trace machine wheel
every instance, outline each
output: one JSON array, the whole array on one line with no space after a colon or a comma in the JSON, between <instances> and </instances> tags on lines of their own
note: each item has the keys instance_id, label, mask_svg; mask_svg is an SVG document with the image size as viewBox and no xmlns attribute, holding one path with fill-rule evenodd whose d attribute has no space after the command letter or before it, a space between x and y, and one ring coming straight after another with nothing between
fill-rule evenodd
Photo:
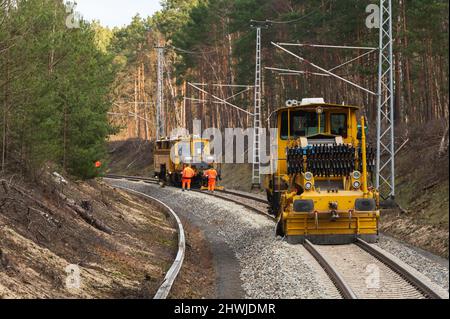
<instances>
[{"instance_id":1,"label":"machine wheel","mask_svg":"<svg viewBox=\"0 0 450 319\"><path fill-rule=\"evenodd\" d=\"M269 200L270 206L270 211L269 213L274 216L278 216L280 209L281 197L281 193L272 193L270 196L270 202Z\"/></svg>"},{"instance_id":2,"label":"machine wheel","mask_svg":"<svg viewBox=\"0 0 450 319\"><path fill-rule=\"evenodd\" d=\"M283 226L284 221L282 219L280 215L280 219L279 217L276 227L276 236L285 237L284 224Z\"/></svg>"},{"instance_id":3,"label":"machine wheel","mask_svg":"<svg viewBox=\"0 0 450 319\"><path fill-rule=\"evenodd\" d=\"M176 187L176 181L175 174L171 174L169 178L170 181L170 185L174 187L175 185Z\"/></svg>"},{"instance_id":4,"label":"machine wheel","mask_svg":"<svg viewBox=\"0 0 450 319\"><path fill-rule=\"evenodd\" d=\"M271 190L267 190L266 192L267 196L267 202L269 203L269 207L268 212L270 215L274 215L273 211L272 202L272 195L270 191Z\"/></svg>"}]
</instances>

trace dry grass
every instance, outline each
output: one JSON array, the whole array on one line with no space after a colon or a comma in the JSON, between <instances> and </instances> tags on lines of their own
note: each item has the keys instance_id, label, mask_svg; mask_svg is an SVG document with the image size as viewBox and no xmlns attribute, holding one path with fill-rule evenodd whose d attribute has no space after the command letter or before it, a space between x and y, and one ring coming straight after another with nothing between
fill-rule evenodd
<instances>
[{"instance_id":1,"label":"dry grass","mask_svg":"<svg viewBox=\"0 0 450 319\"><path fill-rule=\"evenodd\" d=\"M437 121L433 123L427 123L426 127L410 127L410 141L406 148L399 153L397 159L397 195L396 200L407 213L387 212L383 218L382 229L398 238L411 244L431 251L448 258L449 228L449 161L448 152L442 156L438 155L440 143L444 132L445 123Z\"/></svg>"},{"instance_id":2,"label":"dry grass","mask_svg":"<svg viewBox=\"0 0 450 319\"><path fill-rule=\"evenodd\" d=\"M152 298L174 258L177 250L177 235L171 220L148 201L114 189L101 182L71 182L66 186L58 185L49 175L38 184L24 183L17 184L27 193L16 192L12 185L0 188L0 298ZM92 205L92 215L114 230L111 236L90 225L62 202L55 200L54 192L62 192L68 197L78 203L89 201ZM70 264L78 264L81 270L82 290L67 290L65 283L67 275L64 269Z\"/></svg>"}]
</instances>

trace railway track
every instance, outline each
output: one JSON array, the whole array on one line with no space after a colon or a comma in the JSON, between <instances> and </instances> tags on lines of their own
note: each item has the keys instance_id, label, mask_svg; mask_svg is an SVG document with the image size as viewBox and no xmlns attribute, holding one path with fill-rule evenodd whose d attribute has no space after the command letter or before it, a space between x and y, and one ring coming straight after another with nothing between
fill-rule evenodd
<instances>
[{"instance_id":1,"label":"railway track","mask_svg":"<svg viewBox=\"0 0 450 319\"><path fill-rule=\"evenodd\" d=\"M184 228L180 219L175 211L171 209L168 205L158 199L143 193L134 190L129 188L120 186L115 186L126 191L146 198L153 202L157 206L162 210L173 217L177 225L178 239L178 251L175 259L172 265L168 271L163 281L155 295L153 299L167 299L171 291L175 281L180 273L185 258L186 248L186 239L185 235ZM136 181L143 181L143 179L136 177L127 178L127 180ZM115 175L117 177L106 177L112 179L124 179L123 176L119 176Z\"/></svg>"},{"instance_id":2,"label":"railway track","mask_svg":"<svg viewBox=\"0 0 450 319\"><path fill-rule=\"evenodd\" d=\"M108 174L104 176L106 177L104 178L115 179L121 179L138 182L143 182L151 184L158 184L158 179L154 178L141 177L133 176L129 176L112 174Z\"/></svg>"},{"instance_id":3,"label":"railway track","mask_svg":"<svg viewBox=\"0 0 450 319\"><path fill-rule=\"evenodd\" d=\"M307 243L305 247L310 251L329 274L334 271L338 274L332 274L330 277L344 298L355 299L448 299L448 292L435 285L422 275L387 252L375 245L369 244L359 238L355 244L336 246L319 246ZM325 259L325 263L320 261L320 259Z\"/></svg>"},{"instance_id":4,"label":"railway track","mask_svg":"<svg viewBox=\"0 0 450 319\"><path fill-rule=\"evenodd\" d=\"M232 191L218 191L214 193L203 192L198 190L193 190L196 192L202 193L207 195L216 197L224 200L229 201L242 206L273 221L276 222L276 218L268 213L268 205L266 201L258 197L254 197L250 194L239 193Z\"/></svg>"},{"instance_id":5,"label":"railway track","mask_svg":"<svg viewBox=\"0 0 450 319\"><path fill-rule=\"evenodd\" d=\"M325 271L344 299L369 299L373 298L382 299L449 299L448 292L432 283L425 277L387 252L375 245L368 244L359 238L355 244L338 246L317 246L306 240L304 246ZM255 195L236 191L225 190L214 193L201 192L207 195L216 197L242 206L275 222L276 218L268 214L268 208L267 201ZM114 175L107 175L108 178L142 182L154 184L158 184L157 179Z\"/></svg>"}]
</instances>

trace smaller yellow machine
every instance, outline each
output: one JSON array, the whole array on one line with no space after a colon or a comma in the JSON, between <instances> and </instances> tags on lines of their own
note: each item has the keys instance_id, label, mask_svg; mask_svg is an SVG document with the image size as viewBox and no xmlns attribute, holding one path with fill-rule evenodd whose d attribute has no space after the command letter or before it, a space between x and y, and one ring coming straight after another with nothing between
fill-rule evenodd
<instances>
[{"instance_id":1,"label":"smaller yellow machine","mask_svg":"<svg viewBox=\"0 0 450 319\"><path fill-rule=\"evenodd\" d=\"M210 140L191 135L187 136L170 139L161 139L156 142L154 154L154 167L155 177L159 179L161 183L179 187L181 184L184 165L190 165L196 173L192 186L199 188L203 187L205 183L203 176L205 171L212 165L220 172L220 165L213 162L215 157L210 155Z\"/></svg>"},{"instance_id":2,"label":"smaller yellow machine","mask_svg":"<svg viewBox=\"0 0 450 319\"><path fill-rule=\"evenodd\" d=\"M289 243L302 243L306 238L317 244L342 244L351 242L360 237L371 243L378 241L379 203L379 194L373 187L369 187L371 173L375 166L375 150L366 146L366 128L363 117L358 127L357 114L359 107L324 103L326 102L306 99L300 103L276 111L274 117L278 131L278 150L277 169L272 175L266 176L265 185L272 214L278 217L277 235L286 236Z\"/></svg>"}]
</instances>

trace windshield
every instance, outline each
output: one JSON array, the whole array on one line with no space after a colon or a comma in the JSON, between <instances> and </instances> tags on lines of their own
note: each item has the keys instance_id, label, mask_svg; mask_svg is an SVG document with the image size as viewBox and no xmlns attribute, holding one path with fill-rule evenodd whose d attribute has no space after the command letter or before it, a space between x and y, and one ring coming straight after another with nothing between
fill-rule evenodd
<instances>
[{"instance_id":1,"label":"windshield","mask_svg":"<svg viewBox=\"0 0 450 319\"><path fill-rule=\"evenodd\" d=\"M181 157L189 157L191 156L190 143L188 142L182 142L178 143L178 156Z\"/></svg>"},{"instance_id":2,"label":"windshield","mask_svg":"<svg viewBox=\"0 0 450 319\"><path fill-rule=\"evenodd\" d=\"M331 128L331 134L339 136L342 136L343 138L347 138L347 116L344 114L331 114L330 118Z\"/></svg>"},{"instance_id":3,"label":"windshield","mask_svg":"<svg viewBox=\"0 0 450 319\"><path fill-rule=\"evenodd\" d=\"M320 133L324 133L326 123L325 114L320 114L320 132L319 129L319 115L315 112L295 111L290 113L290 134L291 138L307 137L316 135ZM288 128L287 124L288 120L288 112L284 112L281 119L282 123L281 132L281 139L288 139Z\"/></svg>"},{"instance_id":4,"label":"windshield","mask_svg":"<svg viewBox=\"0 0 450 319\"><path fill-rule=\"evenodd\" d=\"M205 143L203 142L197 142L195 143L194 144L194 154L195 156L199 156L203 155L205 146Z\"/></svg>"}]
</instances>

